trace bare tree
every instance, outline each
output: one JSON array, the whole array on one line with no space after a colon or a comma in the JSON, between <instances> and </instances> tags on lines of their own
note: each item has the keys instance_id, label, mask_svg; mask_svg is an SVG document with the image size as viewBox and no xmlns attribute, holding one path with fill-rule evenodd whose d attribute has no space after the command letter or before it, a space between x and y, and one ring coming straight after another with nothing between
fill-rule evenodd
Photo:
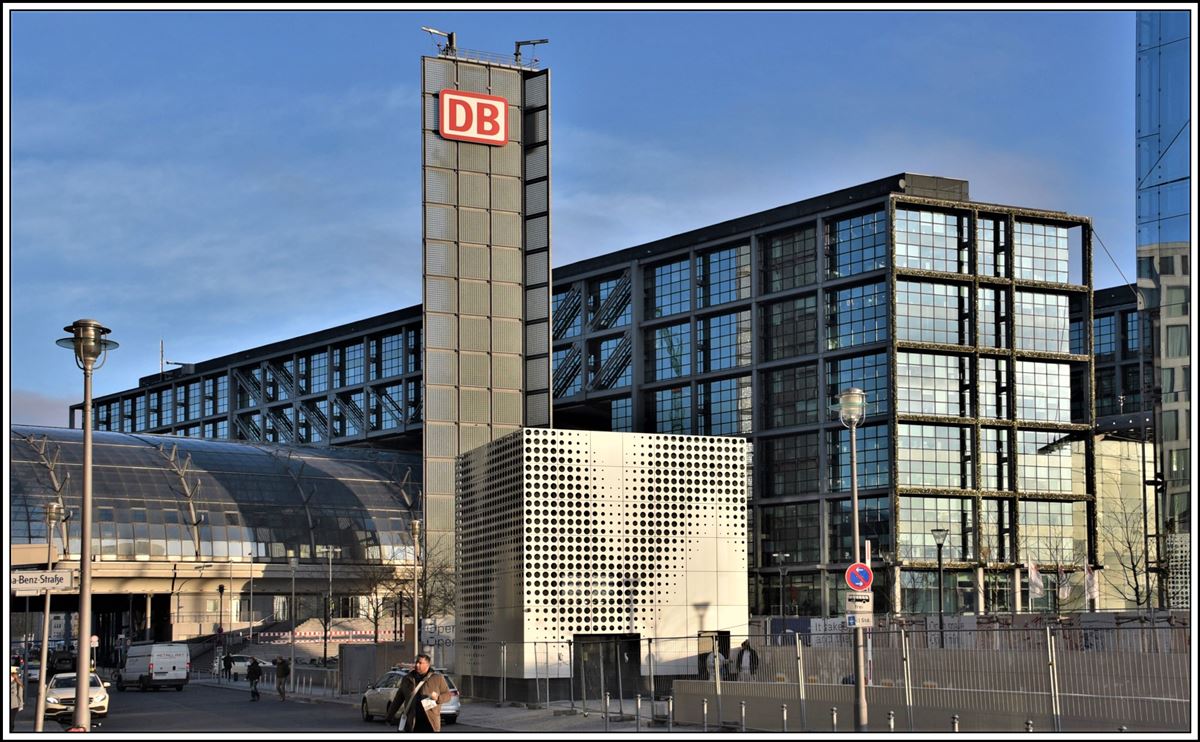
<instances>
[{"instance_id":1,"label":"bare tree","mask_svg":"<svg viewBox=\"0 0 1200 742\"><path fill-rule=\"evenodd\" d=\"M440 615L453 614L455 610L457 580L453 556L453 542L448 539L430 539L427 543L423 561L418 572L418 584L421 598L419 609L422 618Z\"/></svg>"},{"instance_id":2,"label":"bare tree","mask_svg":"<svg viewBox=\"0 0 1200 742\"><path fill-rule=\"evenodd\" d=\"M1114 559L1117 569L1105 569L1102 574L1105 583L1121 598L1139 608L1150 603L1154 587L1148 595L1146 589L1146 558L1143 521L1143 513L1140 504L1126 498L1104 498L1098 526L1103 552L1103 560L1111 566Z\"/></svg>"},{"instance_id":3,"label":"bare tree","mask_svg":"<svg viewBox=\"0 0 1200 742\"><path fill-rule=\"evenodd\" d=\"M379 641L380 627L389 615L395 615L399 604L404 604L397 598L405 593L405 585L411 585L411 565L401 566L382 563L366 563L355 566L354 587L359 596L364 609L365 616L372 624L375 643Z\"/></svg>"},{"instance_id":4,"label":"bare tree","mask_svg":"<svg viewBox=\"0 0 1200 742\"><path fill-rule=\"evenodd\" d=\"M1075 610L1086 607L1086 583L1084 568L1087 556L1086 540L1074 538L1070 528L1061 525L1050 527L1034 538L1024 534L1020 539L1022 545L1021 554L1029 556L1030 560L1037 564L1043 580L1052 573L1055 578L1053 600L1048 600L1052 590L1047 584L1045 588L1048 604L1056 606L1058 611ZM1060 579L1065 579L1069 588L1063 589ZM1053 565L1051 569L1042 569L1046 564Z\"/></svg>"}]
</instances>

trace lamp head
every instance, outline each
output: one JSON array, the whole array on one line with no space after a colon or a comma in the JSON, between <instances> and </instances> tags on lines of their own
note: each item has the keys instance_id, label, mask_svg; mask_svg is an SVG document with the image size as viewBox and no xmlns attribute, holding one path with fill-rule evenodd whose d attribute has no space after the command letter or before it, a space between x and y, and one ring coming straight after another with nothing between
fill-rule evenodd
<instances>
[{"instance_id":1,"label":"lamp head","mask_svg":"<svg viewBox=\"0 0 1200 742\"><path fill-rule=\"evenodd\" d=\"M50 502L45 506L44 511L45 518L47 525L51 527L64 520L65 511L62 505L57 502Z\"/></svg>"},{"instance_id":2,"label":"lamp head","mask_svg":"<svg viewBox=\"0 0 1200 742\"><path fill-rule=\"evenodd\" d=\"M71 333L71 337L58 339L55 343L62 347L74 350L77 364L81 369L88 369L109 350L119 347L117 343L104 337L112 331L94 320L88 319L81 319L69 326L63 328L65 332Z\"/></svg>"},{"instance_id":3,"label":"lamp head","mask_svg":"<svg viewBox=\"0 0 1200 742\"><path fill-rule=\"evenodd\" d=\"M944 528L935 528L930 530L935 539L937 545L941 547L944 543L948 534L948 529Z\"/></svg>"},{"instance_id":4,"label":"lamp head","mask_svg":"<svg viewBox=\"0 0 1200 742\"><path fill-rule=\"evenodd\" d=\"M857 426L865 416L866 394L862 389L852 387L843 391L838 397L838 403L833 407L838 410L841 422L847 427Z\"/></svg>"}]
</instances>

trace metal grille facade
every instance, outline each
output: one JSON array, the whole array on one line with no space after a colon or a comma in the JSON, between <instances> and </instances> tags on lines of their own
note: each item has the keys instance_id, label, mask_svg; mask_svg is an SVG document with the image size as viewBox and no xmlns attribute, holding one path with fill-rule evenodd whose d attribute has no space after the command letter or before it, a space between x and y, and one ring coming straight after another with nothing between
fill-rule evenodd
<instances>
[{"instance_id":1,"label":"metal grille facade","mask_svg":"<svg viewBox=\"0 0 1200 742\"><path fill-rule=\"evenodd\" d=\"M685 635L712 629L743 631L748 619L746 537L749 451L747 442L741 438L631 434L527 428L459 456L456 528L460 571L456 639L468 642L556 642L596 634ZM532 677L534 657L511 652L507 660L518 677Z\"/></svg>"},{"instance_id":2,"label":"metal grille facade","mask_svg":"<svg viewBox=\"0 0 1200 742\"><path fill-rule=\"evenodd\" d=\"M427 532L436 539L453 530L454 456L528 425L549 425L549 72L444 55L422 59L424 337L425 341L424 408L425 516ZM508 101L508 141L500 146L445 139L439 134L439 91L448 89L498 96Z\"/></svg>"}]
</instances>

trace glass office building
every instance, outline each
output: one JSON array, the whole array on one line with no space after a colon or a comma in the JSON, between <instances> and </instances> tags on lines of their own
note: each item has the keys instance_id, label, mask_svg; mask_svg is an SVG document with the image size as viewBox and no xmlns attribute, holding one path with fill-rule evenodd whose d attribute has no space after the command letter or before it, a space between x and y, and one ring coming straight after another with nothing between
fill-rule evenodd
<instances>
[{"instance_id":1,"label":"glass office building","mask_svg":"<svg viewBox=\"0 0 1200 742\"><path fill-rule=\"evenodd\" d=\"M868 392L868 414L858 431L859 518L863 537L872 539L878 610L936 611L936 550L931 528L950 529L944 552L947 610L1012 610L1027 559L1038 563L1052 588L1059 565L1075 579L1095 553L1093 458L1094 394L1090 221L1061 212L971 202L965 180L900 174L554 269L552 298L554 426L619 431L746 436L754 443L756 465L750 517L751 605L755 613L837 614L842 611L843 574L851 555L849 434L830 408L840 390L854 385ZM420 451L422 428L420 311L413 307L143 379L139 388L95 400L97 429ZM1049 590L1031 609L1054 609L1055 590Z\"/></svg>"},{"instance_id":2,"label":"glass office building","mask_svg":"<svg viewBox=\"0 0 1200 742\"><path fill-rule=\"evenodd\" d=\"M1190 380L1191 376L1190 273L1191 242L1190 223L1191 112L1192 103L1190 15L1187 11L1138 12L1137 17L1137 164L1136 168L1138 287L1154 321L1153 354L1156 428L1159 435L1159 469L1165 485L1163 509L1166 520L1159 527L1166 533L1190 531Z\"/></svg>"}]
</instances>

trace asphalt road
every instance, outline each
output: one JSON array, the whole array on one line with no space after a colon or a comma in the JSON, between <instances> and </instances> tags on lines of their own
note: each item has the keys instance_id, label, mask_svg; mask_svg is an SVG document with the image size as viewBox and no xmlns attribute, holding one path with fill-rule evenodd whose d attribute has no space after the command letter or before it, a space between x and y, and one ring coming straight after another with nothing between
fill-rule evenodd
<instances>
[{"instance_id":1,"label":"asphalt road","mask_svg":"<svg viewBox=\"0 0 1200 742\"><path fill-rule=\"evenodd\" d=\"M281 702L264 687L261 701L250 702L248 690L236 691L193 684L178 692L171 690L144 692L133 690L119 692L112 688L109 715L93 728L93 732L117 734L159 732L231 733L244 736L258 732L298 733L311 732L365 733L395 733L395 728L380 722L366 723L361 720L358 708L351 705L294 701ZM32 732L37 684L28 687L30 691L24 711L18 715L17 732ZM463 724L443 725L443 733L501 731ZM50 733L64 731L57 721L47 720L43 728Z\"/></svg>"}]
</instances>

